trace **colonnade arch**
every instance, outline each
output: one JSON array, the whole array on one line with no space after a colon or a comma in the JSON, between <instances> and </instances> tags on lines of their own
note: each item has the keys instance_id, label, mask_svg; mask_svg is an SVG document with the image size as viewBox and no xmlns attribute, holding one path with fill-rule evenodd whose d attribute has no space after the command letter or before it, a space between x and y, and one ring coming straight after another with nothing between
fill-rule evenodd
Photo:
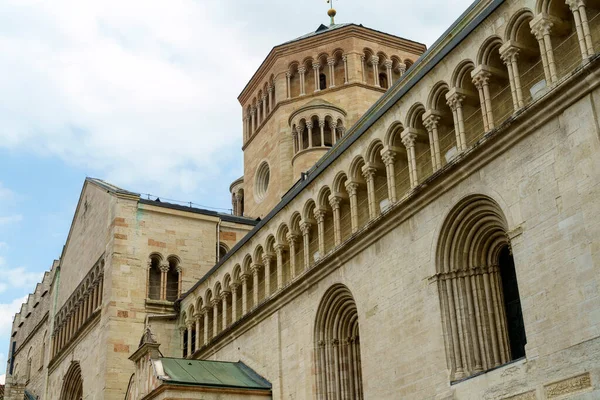
<instances>
[{"instance_id":1,"label":"colonnade arch","mask_svg":"<svg viewBox=\"0 0 600 400\"><path fill-rule=\"evenodd\" d=\"M550 70L547 48L542 52L538 41L532 32L537 15L529 9L521 9L508 16L505 30L469 45L463 57L452 56L444 69L432 70L431 82L437 82L428 90L410 92L371 130L358 139L360 145L350 146L315 182L310 194L301 201L295 199L258 233L260 240L249 242L247 250L231 254L231 262L222 265L223 273L231 276L231 298L236 298L231 324L252 310L241 308L241 292L252 286L242 278L242 258L261 245L264 269L270 271L270 290L265 291L265 299L282 290L293 280L315 266L379 215L369 208L369 198L376 198L375 185L370 186L364 171L368 171L370 163L383 163L385 167L376 171L386 181L388 199L393 207L419 185L434 177L447 164L453 162L488 132L499 127L509 118L537 99L539 95L534 86L545 79ZM495 356L491 347L481 340L479 347L469 344L470 348L480 348L480 365L476 363L474 353L459 353L451 367L454 377L465 376L514 357L516 349L506 347ZM582 7L589 9L586 4L578 3L577 7L583 39L588 53L586 30L591 33L592 50L599 38L600 26L591 16L584 30ZM315 216L323 206L332 217L333 247L319 246L326 241L327 221ZM490 259L500 265L508 264L508 242L498 246ZM415 142L422 145L421 150L412 152L402 139L410 134L416 135ZM506 232L506 226L497 222L494 232ZM298 265L292 254L303 257L304 265ZM448 241L448 246L460 248L464 243ZM547 81L547 91L561 82ZM577 61L583 63L587 59L581 54ZM444 320L446 338L449 324ZM497 268L494 273L501 276L501 268ZM458 359L462 362L462 373L458 367ZM469 124L469 116L478 121ZM574 32L580 42L579 29ZM561 44L550 40L552 46ZM322 254L319 247L328 249ZM296 251L303 248L302 256ZM457 348L453 343L452 352Z\"/></svg>"},{"instance_id":2,"label":"colonnade arch","mask_svg":"<svg viewBox=\"0 0 600 400\"><path fill-rule=\"evenodd\" d=\"M63 379L63 383L60 398L60 400L83 400L83 383L81 370L80 366L78 362L72 362Z\"/></svg>"}]
</instances>

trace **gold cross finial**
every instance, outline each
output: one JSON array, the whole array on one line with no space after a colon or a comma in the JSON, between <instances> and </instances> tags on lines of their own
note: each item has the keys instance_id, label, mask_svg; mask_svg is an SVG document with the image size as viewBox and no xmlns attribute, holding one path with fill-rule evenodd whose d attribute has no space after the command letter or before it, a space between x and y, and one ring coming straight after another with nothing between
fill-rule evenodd
<instances>
[{"instance_id":1,"label":"gold cross finial","mask_svg":"<svg viewBox=\"0 0 600 400\"><path fill-rule=\"evenodd\" d=\"M328 15L330 18L330 25L334 25L335 24L334 20L335 14L336 16L336 11L333 7L333 0L326 0L327 3L330 4L330 8L328 11Z\"/></svg>"}]
</instances>

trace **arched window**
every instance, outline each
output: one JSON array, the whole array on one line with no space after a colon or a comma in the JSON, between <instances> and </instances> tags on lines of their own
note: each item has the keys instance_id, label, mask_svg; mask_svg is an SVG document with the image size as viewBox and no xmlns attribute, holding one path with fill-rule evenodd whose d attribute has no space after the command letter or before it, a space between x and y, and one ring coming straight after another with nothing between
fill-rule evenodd
<instances>
[{"instance_id":1,"label":"arched window","mask_svg":"<svg viewBox=\"0 0 600 400\"><path fill-rule=\"evenodd\" d=\"M161 300L161 274L160 265L161 259L157 256L151 256L148 274L148 299Z\"/></svg>"},{"instance_id":2,"label":"arched window","mask_svg":"<svg viewBox=\"0 0 600 400\"><path fill-rule=\"evenodd\" d=\"M507 225L505 217L497 203L485 196L475 195L465 199L453 209L447 218L442 229L437 251L437 273L434 278L438 281L447 356L452 380L458 380L488 370L524 356L526 339L514 262L507 237Z\"/></svg>"},{"instance_id":3,"label":"arched window","mask_svg":"<svg viewBox=\"0 0 600 400\"><path fill-rule=\"evenodd\" d=\"M180 272L180 268L178 260L174 258L169 258L169 269L167 273L166 290L166 300L173 302L179 297L179 288L180 278L179 276Z\"/></svg>"},{"instance_id":4,"label":"arched window","mask_svg":"<svg viewBox=\"0 0 600 400\"><path fill-rule=\"evenodd\" d=\"M385 89L388 89L389 85L388 86L388 81L387 74L382 72L382 73L379 74L379 78L380 86Z\"/></svg>"},{"instance_id":5,"label":"arched window","mask_svg":"<svg viewBox=\"0 0 600 400\"><path fill-rule=\"evenodd\" d=\"M255 187L255 194L258 201L263 200L266 195L269 185L270 175L270 171L268 163L264 160L257 169Z\"/></svg>"},{"instance_id":6,"label":"arched window","mask_svg":"<svg viewBox=\"0 0 600 400\"><path fill-rule=\"evenodd\" d=\"M219 243L219 260L223 259L227 253L229 251L228 246L223 243Z\"/></svg>"},{"instance_id":7,"label":"arched window","mask_svg":"<svg viewBox=\"0 0 600 400\"><path fill-rule=\"evenodd\" d=\"M319 86L320 90L323 90L327 88L327 78L325 74L324 73L320 73L319 76Z\"/></svg>"},{"instance_id":8,"label":"arched window","mask_svg":"<svg viewBox=\"0 0 600 400\"><path fill-rule=\"evenodd\" d=\"M344 398L363 400L360 346L357 308L351 292L345 285L337 284L328 289L323 298L317 312L314 335L315 341L315 364L317 384L317 399L323 399L342 398L342 394L345 394Z\"/></svg>"},{"instance_id":9,"label":"arched window","mask_svg":"<svg viewBox=\"0 0 600 400\"><path fill-rule=\"evenodd\" d=\"M61 393L60 400L82 400L83 396L83 387L82 376L80 366L78 362L73 362L69 368L63 380L63 384Z\"/></svg>"}]
</instances>

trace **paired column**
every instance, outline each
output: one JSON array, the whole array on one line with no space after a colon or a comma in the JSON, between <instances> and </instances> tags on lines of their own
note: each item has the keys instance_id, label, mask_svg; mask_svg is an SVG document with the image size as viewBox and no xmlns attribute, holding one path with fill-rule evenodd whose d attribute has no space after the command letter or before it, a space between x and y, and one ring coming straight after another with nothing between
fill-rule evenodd
<instances>
[{"instance_id":1,"label":"paired column","mask_svg":"<svg viewBox=\"0 0 600 400\"><path fill-rule=\"evenodd\" d=\"M192 353L192 340L193 340L192 336L192 332L194 324L192 320L188 320L186 324L187 344L187 354L188 358L191 357Z\"/></svg>"},{"instance_id":2,"label":"paired column","mask_svg":"<svg viewBox=\"0 0 600 400\"><path fill-rule=\"evenodd\" d=\"M551 39L551 30L555 23L555 18L542 14L538 14L530 23L532 34L536 37L539 46L546 79L550 86L554 84L558 81L558 77Z\"/></svg>"},{"instance_id":3,"label":"paired column","mask_svg":"<svg viewBox=\"0 0 600 400\"><path fill-rule=\"evenodd\" d=\"M251 131L249 136L253 136L251 135L256 131L257 123L257 111L256 107L252 106L251 111Z\"/></svg>"},{"instance_id":4,"label":"paired column","mask_svg":"<svg viewBox=\"0 0 600 400\"><path fill-rule=\"evenodd\" d=\"M524 105L523 95L521 86L520 75L518 67L518 61L517 61L520 49L511 43L509 41L500 47L500 56L507 68L511 90L511 93L513 105L513 109L516 111L522 108Z\"/></svg>"},{"instance_id":5,"label":"paired column","mask_svg":"<svg viewBox=\"0 0 600 400\"><path fill-rule=\"evenodd\" d=\"M311 224L308 222L304 222L300 224L300 229L302 234L303 240L304 263L304 269L307 270L310 266L310 238Z\"/></svg>"},{"instance_id":6,"label":"paired column","mask_svg":"<svg viewBox=\"0 0 600 400\"><path fill-rule=\"evenodd\" d=\"M263 265L259 264L255 264L252 266L253 284L253 305L255 308L258 304L259 302L259 273Z\"/></svg>"},{"instance_id":7,"label":"paired column","mask_svg":"<svg viewBox=\"0 0 600 400\"><path fill-rule=\"evenodd\" d=\"M480 65L474 69L471 73L473 83L477 89L479 94L480 104L484 126L484 131L486 132L495 128L493 116L491 98L489 87L489 80L492 75L487 69L486 65Z\"/></svg>"},{"instance_id":8,"label":"paired column","mask_svg":"<svg viewBox=\"0 0 600 400\"><path fill-rule=\"evenodd\" d=\"M202 314L198 312L194 315L195 320L196 330L195 344L195 348L198 349L201 347L200 329L202 320Z\"/></svg>"},{"instance_id":9,"label":"paired column","mask_svg":"<svg viewBox=\"0 0 600 400\"><path fill-rule=\"evenodd\" d=\"M369 211L369 215L370 219L375 219L377 216L377 208L375 192L375 176L377 169L373 166L368 163L362 167L362 174L367 184L368 204Z\"/></svg>"},{"instance_id":10,"label":"paired column","mask_svg":"<svg viewBox=\"0 0 600 400\"><path fill-rule=\"evenodd\" d=\"M281 289L283 285L283 253L285 250L285 245L283 244L279 244L275 246L275 247L277 262L277 290Z\"/></svg>"},{"instance_id":11,"label":"paired column","mask_svg":"<svg viewBox=\"0 0 600 400\"><path fill-rule=\"evenodd\" d=\"M384 164L386 169L386 173L388 190L388 197L393 204L397 201L396 185L395 178L395 169L394 165L396 157L396 152L386 147L380 151L380 153Z\"/></svg>"},{"instance_id":12,"label":"paired column","mask_svg":"<svg viewBox=\"0 0 600 400\"><path fill-rule=\"evenodd\" d=\"M392 70L393 62L390 60L385 60L384 63L384 65L386 68L388 80L388 86L391 87L393 83L393 77Z\"/></svg>"},{"instance_id":13,"label":"paired column","mask_svg":"<svg viewBox=\"0 0 600 400\"><path fill-rule=\"evenodd\" d=\"M209 341L209 307L207 304L202 310L202 311L204 318L204 344L206 345Z\"/></svg>"},{"instance_id":14,"label":"paired column","mask_svg":"<svg viewBox=\"0 0 600 400\"><path fill-rule=\"evenodd\" d=\"M582 55L584 59L593 55L594 55L593 45L585 4L583 0L566 0L566 2L573 14Z\"/></svg>"},{"instance_id":15,"label":"paired column","mask_svg":"<svg viewBox=\"0 0 600 400\"><path fill-rule=\"evenodd\" d=\"M268 111L270 114L273 110L275 105L274 102L274 85L270 84L268 87L268 94L269 98Z\"/></svg>"},{"instance_id":16,"label":"paired column","mask_svg":"<svg viewBox=\"0 0 600 400\"><path fill-rule=\"evenodd\" d=\"M362 77L362 81L364 84L368 83L366 81L366 72L365 55L361 55L361 65Z\"/></svg>"},{"instance_id":17,"label":"paired column","mask_svg":"<svg viewBox=\"0 0 600 400\"><path fill-rule=\"evenodd\" d=\"M358 204L357 193L359 185L357 182L346 182L345 186L349 196L350 207L351 213L351 229L353 234L358 231Z\"/></svg>"},{"instance_id":18,"label":"paired column","mask_svg":"<svg viewBox=\"0 0 600 400\"><path fill-rule=\"evenodd\" d=\"M167 290L167 274L170 268L169 264L164 264L160 266L161 276L160 284L161 288L160 289L161 293L160 298L162 300L166 300L167 298L166 292ZM95 309L95 306L93 306L93 309Z\"/></svg>"},{"instance_id":19,"label":"paired column","mask_svg":"<svg viewBox=\"0 0 600 400\"><path fill-rule=\"evenodd\" d=\"M378 70L379 62L379 57L375 55L371 57L371 63L373 68L374 78L374 85L378 87L380 87L379 76L379 68Z\"/></svg>"},{"instance_id":20,"label":"paired column","mask_svg":"<svg viewBox=\"0 0 600 400\"><path fill-rule=\"evenodd\" d=\"M348 77L348 70L347 55L343 55L342 58L344 65L344 84L347 84L349 80Z\"/></svg>"},{"instance_id":21,"label":"paired column","mask_svg":"<svg viewBox=\"0 0 600 400\"><path fill-rule=\"evenodd\" d=\"M288 233L286 238L288 242L290 255L289 254L290 263L289 261L290 269L289 274L291 280L295 278L296 270L296 243L298 239L298 235L292 232Z\"/></svg>"},{"instance_id":22,"label":"paired column","mask_svg":"<svg viewBox=\"0 0 600 400\"><path fill-rule=\"evenodd\" d=\"M265 270L265 297L266 297L270 296L272 292L271 287L271 267L273 259L273 255L268 253L265 253L262 258Z\"/></svg>"},{"instance_id":23,"label":"paired column","mask_svg":"<svg viewBox=\"0 0 600 400\"><path fill-rule=\"evenodd\" d=\"M227 321L228 305L228 298L231 293L228 291L222 291L221 295L222 307L222 330L226 329L228 325Z\"/></svg>"},{"instance_id":24,"label":"paired column","mask_svg":"<svg viewBox=\"0 0 600 400\"><path fill-rule=\"evenodd\" d=\"M405 146L407 151L408 161L409 173L411 188L415 188L418 184L418 177L416 159L415 149L415 145L417 137L417 133L411 128L408 128L402 132L402 142Z\"/></svg>"},{"instance_id":25,"label":"paired column","mask_svg":"<svg viewBox=\"0 0 600 400\"><path fill-rule=\"evenodd\" d=\"M313 63L314 79L314 92L319 92L320 90L320 78L319 80L320 63Z\"/></svg>"},{"instance_id":26,"label":"paired column","mask_svg":"<svg viewBox=\"0 0 600 400\"><path fill-rule=\"evenodd\" d=\"M436 110L428 110L423 116L423 123L428 132L433 172L438 170L442 167L441 152L439 142L438 125L441 118L440 113Z\"/></svg>"},{"instance_id":27,"label":"paired column","mask_svg":"<svg viewBox=\"0 0 600 400\"><path fill-rule=\"evenodd\" d=\"M300 124L296 126L296 127L298 139L298 151L299 151L303 150L304 146L303 139L303 132L305 128L303 125ZM310 134L309 136L309 140L311 140L310 138Z\"/></svg>"},{"instance_id":28,"label":"paired column","mask_svg":"<svg viewBox=\"0 0 600 400\"><path fill-rule=\"evenodd\" d=\"M397 68L401 77L402 76L406 73L407 67L406 69L406 64L402 63L399 63Z\"/></svg>"},{"instance_id":29,"label":"paired column","mask_svg":"<svg viewBox=\"0 0 600 400\"><path fill-rule=\"evenodd\" d=\"M211 302L211 304L213 308L213 333L212 337L216 337L219 331L218 316L218 306L220 302L220 297L216 296Z\"/></svg>"},{"instance_id":30,"label":"paired column","mask_svg":"<svg viewBox=\"0 0 600 400\"><path fill-rule=\"evenodd\" d=\"M287 73L286 71L286 79L287 95L287 99L290 99L291 97L291 85L290 83L292 74L289 70Z\"/></svg>"},{"instance_id":31,"label":"paired column","mask_svg":"<svg viewBox=\"0 0 600 400\"><path fill-rule=\"evenodd\" d=\"M328 57L327 62L329 67L330 81L329 87L331 88L335 87L335 67L336 59L333 57Z\"/></svg>"},{"instance_id":32,"label":"paired column","mask_svg":"<svg viewBox=\"0 0 600 400\"><path fill-rule=\"evenodd\" d=\"M325 255L325 219L326 211L319 208L315 208L313 213L317 223L318 233L318 238L319 252L321 258Z\"/></svg>"},{"instance_id":33,"label":"paired column","mask_svg":"<svg viewBox=\"0 0 600 400\"><path fill-rule=\"evenodd\" d=\"M298 71L300 79L300 96L306 95L305 94L305 77L306 67L303 66L298 68Z\"/></svg>"},{"instance_id":34,"label":"paired column","mask_svg":"<svg viewBox=\"0 0 600 400\"><path fill-rule=\"evenodd\" d=\"M457 148L459 152L466 150L467 146L462 105L463 102L466 97L465 94L459 92L459 88L453 88L446 94L447 104L451 108L453 115L454 124L456 136Z\"/></svg>"},{"instance_id":35,"label":"paired column","mask_svg":"<svg viewBox=\"0 0 600 400\"><path fill-rule=\"evenodd\" d=\"M334 232L334 240L335 246L341 245L341 218L340 211L341 197L332 195L329 195L329 202L332 209L333 216Z\"/></svg>"},{"instance_id":36,"label":"paired column","mask_svg":"<svg viewBox=\"0 0 600 400\"><path fill-rule=\"evenodd\" d=\"M263 96L262 101L263 108L262 115L262 121L266 120L267 114L267 105L268 101L267 97L268 95L266 92Z\"/></svg>"},{"instance_id":37,"label":"paired column","mask_svg":"<svg viewBox=\"0 0 600 400\"><path fill-rule=\"evenodd\" d=\"M325 143L324 128L326 123L324 119L319 121L320 132L321 140L321 147L325 147ZM333 135L333 130L332 133Z\"/></svg>"},{"instance_id":38,"label":"paired column","mask_svg":"<svg viewBox=\"0 0 600 400\"><path fill-rule=\"evenodd\" d=\"M242 314L240 315L244 316L247 312L248 311L247 304L247 283L248 279L250 279L249 275L245 274L244 273L241 277L242 285L242 294L241 292L242 298Z\"/></svg>"},{"instance_id":39,"label":"paired column","mask_svg":"<svg viewBox=\"0 0 600 400\"><path fill-rule=\"evenodd\" d=\"M237 301L238 295L239 283L232 283L231 285L230 283L232 298L232 323L233 323L238 320L237 319Z\"/></svg>"}]
</instances>

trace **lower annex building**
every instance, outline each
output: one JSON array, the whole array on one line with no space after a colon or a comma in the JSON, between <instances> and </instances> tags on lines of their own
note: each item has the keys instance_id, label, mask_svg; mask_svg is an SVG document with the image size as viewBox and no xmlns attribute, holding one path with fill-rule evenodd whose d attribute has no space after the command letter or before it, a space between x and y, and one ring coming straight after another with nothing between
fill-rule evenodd
<instances>
[{"instance_id":1,"label":"lower annex building","mask_svg":"<svg viewBox=\"0 0 600 400\"><path fill-rule=\"evenodd\" d=\"M352 24L332 24L274 48L239 96L243 118L244 176L231 185L233 216L147 199L97 179L86 179L64 251L14 318L5 398L10 399L237 399L600 399L600 78L600 1L584 0L483 0L474 2L432 47Z\"/></svg>"}]
</instances>

